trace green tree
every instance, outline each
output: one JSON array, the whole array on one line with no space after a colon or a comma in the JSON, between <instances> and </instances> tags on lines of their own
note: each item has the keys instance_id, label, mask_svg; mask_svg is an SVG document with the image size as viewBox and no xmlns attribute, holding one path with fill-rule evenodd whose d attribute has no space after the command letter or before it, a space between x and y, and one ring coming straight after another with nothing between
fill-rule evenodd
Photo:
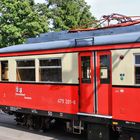
<instances>
[{"instance_id":1,"label":"green tree","mask_svg":"<svg viewBox=\"0 0 140 140\"><path fill-rule=\"evenodd\" d=\"M47 20L49 18L50 18L52 13L47 4L43 3L38 3L34 6L36 11L36 13L37 11L40 16L45 16Z\"/></svg>"},{"instance_id":2,"label":"green tree","mask_svg":"<svg viewBox=\"0 0 140 140\"><path fill-rule=\"evenodd\" d=\"M45 15L40 15L37 11L33 0L0 0L0 47L3 47L18 44L23 43L26 39L30 37L34 37L41 33L43 33L48 31L48 23Z\"/></svg>"},{"instance_id":3,"label":"green tree","mask_svg":"<svg viewBox=\"0 0 140 140\"><path fill-rule=\"evenodd\" d=\"M49 8L50 8L52 12L52 16L51 18L53 22L53 29L56 30L60 31L61 30L68 30L72 28L77 28L83 26L86 28L88 27L92 27L94 25L89 25L87 24L91 22L96 19L93 17L90 11L90 6L88 6L86 2L83 0L47 0L47 4Z\"/></svg>"}]
</instances>

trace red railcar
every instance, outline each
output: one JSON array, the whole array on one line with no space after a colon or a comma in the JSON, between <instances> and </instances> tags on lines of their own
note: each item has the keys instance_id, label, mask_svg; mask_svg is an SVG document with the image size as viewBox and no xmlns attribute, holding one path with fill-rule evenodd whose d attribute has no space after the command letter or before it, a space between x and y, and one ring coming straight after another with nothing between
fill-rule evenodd
<instances>
[{"instance_id":1,"label":"red railcar","mask_svg":"<svg viewBox=\"0 0 140 140\"><path fill-rule=\"evenodd\" d=\"M83 131L87 131L88 136L88 140L111 140L109 139L139 140L140 118L140 93L140 39L140 25L133 25L128 27L118 27L99 30L75 32L50 33L43 35L39 38L29 40L27 44L19 45L0 49L0 107L3 111L14 114L16 116L17 122L21 122L31 127L47 128L52 119L58 119L64 120L67 130L79 134Z\"/></svg>"}]
</instances>

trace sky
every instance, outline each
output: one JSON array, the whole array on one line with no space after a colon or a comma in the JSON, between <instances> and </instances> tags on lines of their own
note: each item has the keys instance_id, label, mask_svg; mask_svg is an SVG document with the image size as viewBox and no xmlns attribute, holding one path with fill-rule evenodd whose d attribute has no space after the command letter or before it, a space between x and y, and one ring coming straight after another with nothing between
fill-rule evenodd
<instances>
[{"instance_id":1,"label":"sky","mask_svg":"<svg viewBox=\"0 0 140 140\"><path fill-rule=\"evenodd\" d=\"M88 3L87 4L91 6L91 11L94 16L98 19L102 18L100 17L104 15L109 15L113 13L124 14L122 15L133 16L140 16L140 0L84 0ZM36 0L34 1L39 2L41 3L45 1L46 0Z\"/></svg>"}]
</instances>

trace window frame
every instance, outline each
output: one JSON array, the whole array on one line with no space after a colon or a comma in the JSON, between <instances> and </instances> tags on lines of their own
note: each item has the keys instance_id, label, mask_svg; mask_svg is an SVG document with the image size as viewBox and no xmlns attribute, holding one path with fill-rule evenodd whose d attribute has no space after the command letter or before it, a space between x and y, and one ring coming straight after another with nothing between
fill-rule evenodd
<instances>
[{"instance_id":1,"label":"window frame","mask_svg":"<svg viewBox=\"0 0 140 140\"><path fill-rule=\"evenodd\" d=\"M63 74L62 69L62 58L60 57L52 57L54 58L50 57L52 58L38 58L38 61L39 65L38 63L39 67L39 71L38 69L39 75L39 82L44 83L62 83L63 79L62 78L62 72ZM61 81L45 81L41 80L41 74L40 73L41 69L61 69ZM43 60L55 60L53 59L60 60L61 64L61 66L40 66L40 61Z\"/></svg>"},{"instance_id":2,"label":"window frame","mask_svg":"<svg viewBox=\"0 0 140 140\"><path fill-rule=\"evenodd\" d=\"M139 52L138 54L137 52L135 55L134 53L134 84L138 86L140 86L140 83L136 83L136 67L140 67L140 64L136 64L136 56L140 56Z\"/></svg>"},{"instance_id":3,"label":"window frame","mask_svg":"<svg viewBox=\"0 0 140 140\"><path fill-rule=\"evenodd\" d=\"M109 54L106 54L98 56L100 57L100 83L103 84L110 84L111 82L111 56ZM107 59L106 63L107 61L108 63L107 62L105 66L102 66L101 63L101 57L102 57L105 56L107 57L106 61ZM107 70L107 78L102 78L101 75L101 70L102 70L105 69Z\"/></svg>"},{"instance_id":4,"label":"window frame","mask_svg":"<svg viewBox=\"0 0 140 140\"><path fill-rule=\"evenodd\" d=\"M36 60L34 59L17 59L15 60L16 64L16 82L36 82ZM34 77L34 81L20 80L18 80L17 73L18 68L19 70L24 69L25 70L30 69L28 70L34 69L34 74L35 72ZM19 66L19 68L17 62L19 62L20 61L34 61L34 66Z\"/></svg>"},{"instance_id":5,"label":"window frame","mask_svg":"<svg viewBox=\"0 0 140 140\"><path fill-rule=\"evenodd\" d=\"M1 82L8 82L9 80L9 61L7 60L0 60L1 70ZM3 79L2 76L2 63L5 62L7 63L7 66L4 68L7 69L7 74L8 78L7 76L8 79Z\"/></svg>"},{"instance_id":6,"label":"window frame","mask_svg":"<svg viewBox=\"0 0 140 140\"><path fill-rule=\"evenodd\" d=\"M81 58L80 58L81 60L80 61L81 61L81 72L82 72L82 75L81 75L81 81L83 84L90 84L91 83L91 56L81 56ZM86 78L84 78L84 74L86 72L86 74L87 74L87 71L84 71L83 67L84 68L83 63L87 62L87 60L85 61L84 59L87 58L89 59L89 65L88 65L89 67L86 67L86 69L85 70L89 70L89 75L88 76L89 76L89 78L86 77ZM84 61L83 61L84 60ZM89 68L89 69L88 69ZM87 75L86 76L87 76Z\"/></svg>"}]
</instances>

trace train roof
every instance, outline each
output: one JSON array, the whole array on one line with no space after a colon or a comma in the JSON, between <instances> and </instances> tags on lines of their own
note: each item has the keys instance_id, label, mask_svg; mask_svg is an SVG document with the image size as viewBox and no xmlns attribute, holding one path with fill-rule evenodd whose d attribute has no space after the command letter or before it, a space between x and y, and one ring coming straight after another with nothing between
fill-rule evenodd
<instances>
[{"instance_id":1,"label":"train roof","mask_svg":"<svg viewBox=\"0 0 140 140\"><path fill-rule=\"evenodd\" d=\"M106 28L100 29L100 28L95 30L81 31L77 31L73 32L69 31L55 32L51 32L42 34L41 33L39 37L35 38L29 38L26 43L28 44L45 42L54 41L64 40L77 39L93 36L97 36L112 35L127 33L130 33L140 31L140 24L137 24L137 25L117 27L111 28Z\"/></svg>"},{"instance_id":2,"label":"train roof","mask_svg":"<svg viewBox=\"0 0 140 140\"><path fill-rule=\"evenodd\" d=\"M107 45L123 43L129 43L140 42L140 25L135 25L126 27L121 27L110 29L106 29L89 31L73 33L64 32L54 33L42 34L39 38L29 39L27 43L25 44L16 45L3 48L0 49L0 53L6 53L31 51L42 50L48 50L55 49L68 48L77 47L88 46L103 45Z\"/></svg>"}]
</instances>

